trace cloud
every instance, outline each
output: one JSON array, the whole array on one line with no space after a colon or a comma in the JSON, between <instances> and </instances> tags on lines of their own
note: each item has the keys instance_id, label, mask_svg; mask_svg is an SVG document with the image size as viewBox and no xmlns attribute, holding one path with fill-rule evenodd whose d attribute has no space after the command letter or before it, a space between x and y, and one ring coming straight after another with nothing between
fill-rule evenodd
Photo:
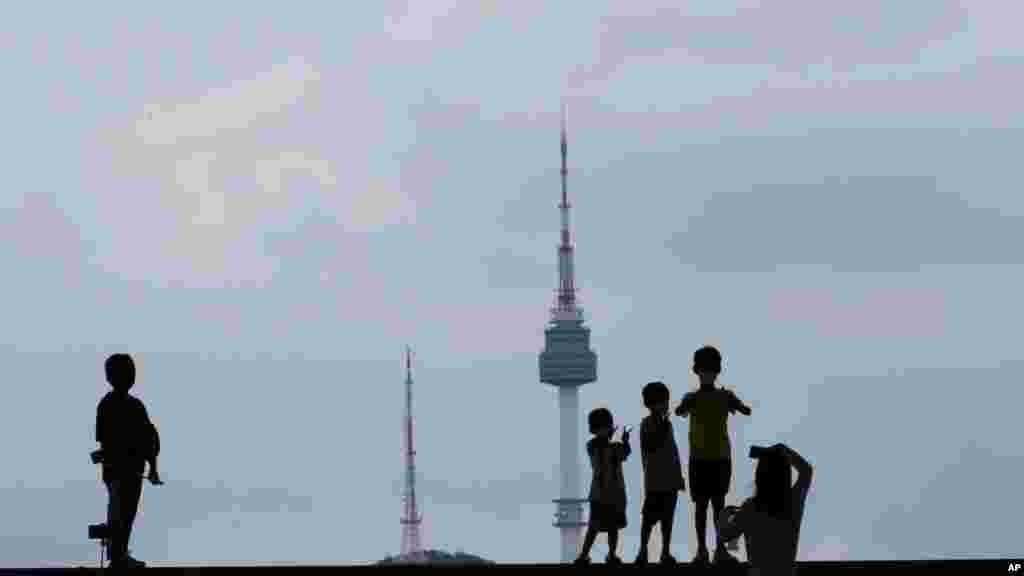
<instances>
[{"instance_id":1,"label":"cloud","mask_svg":"<svg viewBox=\"0 0 1024 576\"><path fill-rule=\"evenodd\" d=\"M314 202L337 214L338 226L347 233L363 233L383 226L414 222L414 207L394 180L369 167L367 145L376 140L380 117L373 108L357 104L371 98L351 88L325 84L321 68L297 56L275 66L259 78L238 81L183 101L151 100L138 115L100 133L99 141L109 155L111 181L95 183L100 208L114 231L102 263L123 275L194 286L262 285L274 275L278 262L261 251L260 235L275 227L288 226L300 208ZM322 110L320 104L325 90L343 90L336 109ZM347 165L340 171L329 150L344 150ZM350 121L347 131L335 133L331 120Z\"/></svg>"},{"instance_id":2,"label":"cloud","mask_svg":"<svg viewBox=\"0 0 1024 576\"><path fill-rule=\"evenodd\" d=\"M247 130L257 123L262 123L279 115L308 97L316 88L321 79L318 68L300 58L291 58L288 62L275 65L263 77L235 82L224 88L216 88L192 101L177 103L153 101L145 106L142 115L134 121L135 132L142 144L150 146L172 145L191 140L223 138L228 131Z\"/></svg>"},{"instance_id":3,"label":"cloud","mask_svg":"<svg viewBox=\"0 0 1024 576\"><path fill-rule=\"evenodd\" d=\"M772 272L785 265L822 265L838 272L915 272L930 264L1014 264L1022 262L1017 246L1023 239L1016 218L1002 216L996 211L971 207L955 193L937 192L933 178L864 177L815 185L755 186L751 192L716 193L705 203L702 215L691 217L687 229L673 235L669 245L679 259L704 271L733 272Z\"/></svg>"},{"instance_id":4,"label":"cloud","mask_svg":"<svg viewBox=\"0 0 1024 576\"><path fill-rule=\"evenodd\" d=\"M917 337L942 336L944 331L944 317L943 290L931 288L872 288L857 293L852 301L843 301L840 290L801 288L797 289L769 289L769 320L774 321L794 321L812 324L818 336L892 336Z\"/></svg>"},{"instance_id":5,"label":"cloud","mask_svg":"<svg viewBox=\"0 0 1024 576\"><path fill-rule=\"evenodd\" d=\"M592 94L607 80L612 80L628 66L656 63L664 67L691 64L698 66L717 65L741 66L746 70L767 68L776 72L802 72L809 66L825 64L832 71L850 71L859 64L913 64L921 50L967 28L967 10L954 2L927 3L911 9L904 5L874 0L850 5L806 3L799 4L737 2L685 7L677 2L658 1L632 5L614 5L613 11L597 17L594 29L599 30L594 60L573 70L571 84Z\"/></svg>"}]
</instances>

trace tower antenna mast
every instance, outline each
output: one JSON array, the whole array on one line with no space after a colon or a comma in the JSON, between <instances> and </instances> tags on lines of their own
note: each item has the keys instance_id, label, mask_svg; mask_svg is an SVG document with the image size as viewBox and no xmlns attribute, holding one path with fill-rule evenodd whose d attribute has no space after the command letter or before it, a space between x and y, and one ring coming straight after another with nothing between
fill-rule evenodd
<instances>
[{"instance_id":1,"label":"tower antenna mast","mask_svg":"<svg viewBox=\"0 0 1024 576\"><path fill-rule=\"evenodd\" d=\"M406 392L405 415L403 421L404 426L403 432L405 448L404 458L405 464L405 493L403 497L403 516L400 521L402 528L401 556L407 558L417 558L422 555L420 528L422 517L418 510L415 486L415 453L413 439L412 386L411 360L412 354L410 347L406 346L405 362L406 374L405 386Z\"/></svg>"}]
</instances>

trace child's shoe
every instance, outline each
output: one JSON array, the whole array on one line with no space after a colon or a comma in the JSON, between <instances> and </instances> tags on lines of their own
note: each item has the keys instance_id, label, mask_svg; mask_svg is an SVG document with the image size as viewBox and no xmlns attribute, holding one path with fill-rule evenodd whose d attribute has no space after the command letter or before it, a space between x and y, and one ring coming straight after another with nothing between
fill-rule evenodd
<instances>
[{"instance_id":1,"label":"child's shoe","mask_svg":"<svg viewBox=\"0 0 1024 576\"><path fill-rule=\"evenodd\" d=\"M675 558L669 554L663 554L660 560L661 565L674 566L678 564Z\"/></svg>"},{"instance_id":2,"label":"child's shoe","mask_svg":"<svg viewBox=\"0 0 1024 576\"><path fill-rule=\"evenodd\" d=\"M638 566L644 566L648 565L649 561L648 556L648 550L643 550L639 552L634 564Z\"/></svg>"},{"instance_id":3,"label":"child's shoe","mask_svg":"<svg viewBox=\"0 0 1024 576\"><path fill-rule=\"evenodd\" d=\"M606 564L611 565L621 565L622 561L619 557L612 554L609 554L606 559Z\"/></svg>"},{"instance_id":4,"label":"child's shoe","mask_svg":"<svg viewBox=\"0 0 1024 576\"><path fill-rule=\"evenodd\" d=\"M581 566L586 566L591 564L591 560L590 560L589 556L584 556L580 555L573 563L574 565Z\"/></svg>"}]
</instances>

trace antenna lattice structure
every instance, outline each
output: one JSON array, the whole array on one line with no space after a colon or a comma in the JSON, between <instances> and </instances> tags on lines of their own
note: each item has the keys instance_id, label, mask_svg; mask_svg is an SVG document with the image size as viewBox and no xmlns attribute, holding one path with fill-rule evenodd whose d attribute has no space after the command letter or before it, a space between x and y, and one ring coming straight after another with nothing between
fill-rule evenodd
<instances>
[{"instance_id":1,"label":"antenna lattice structure","mask_svg":"<svg viewBox=\"0 0 1024 576\"><path fill-rule=\"evenodd\" d=\"M416 557L422 554L422 547L420 529L422 517L418 511L415 486L415 453L413 439L412 391L411 357L412 353L407 345L405 358L406 374L406 404L405 415L403 419L403 428L405 471L403 502L403 515L400 521L402 527L401 546L401 556L408 558Z\"/></svg>"}]
</instances>

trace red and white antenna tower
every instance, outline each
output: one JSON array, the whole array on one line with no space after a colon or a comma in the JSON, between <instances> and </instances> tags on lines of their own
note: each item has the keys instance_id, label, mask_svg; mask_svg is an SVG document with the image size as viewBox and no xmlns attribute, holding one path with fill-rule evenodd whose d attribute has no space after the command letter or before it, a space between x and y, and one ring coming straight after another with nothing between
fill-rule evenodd
<instances>
[{"instance_id":1,"label":"red and white antenna tower","mask_svg":"<svg viewBox=\"0 0 1024 576\"><path fill-rule=\"evenodd\" d=\"M416 557L422 554L420 531L422 517L418 510L415 487L415 453L413 439L412 392L411 357L412 351L407 345L405 358L406 372L406 407L403 433L405 448L405 491L403 497L403 516L400 521L402 527L401 548L401 557Z\"/></svg>"}]
</instances>

